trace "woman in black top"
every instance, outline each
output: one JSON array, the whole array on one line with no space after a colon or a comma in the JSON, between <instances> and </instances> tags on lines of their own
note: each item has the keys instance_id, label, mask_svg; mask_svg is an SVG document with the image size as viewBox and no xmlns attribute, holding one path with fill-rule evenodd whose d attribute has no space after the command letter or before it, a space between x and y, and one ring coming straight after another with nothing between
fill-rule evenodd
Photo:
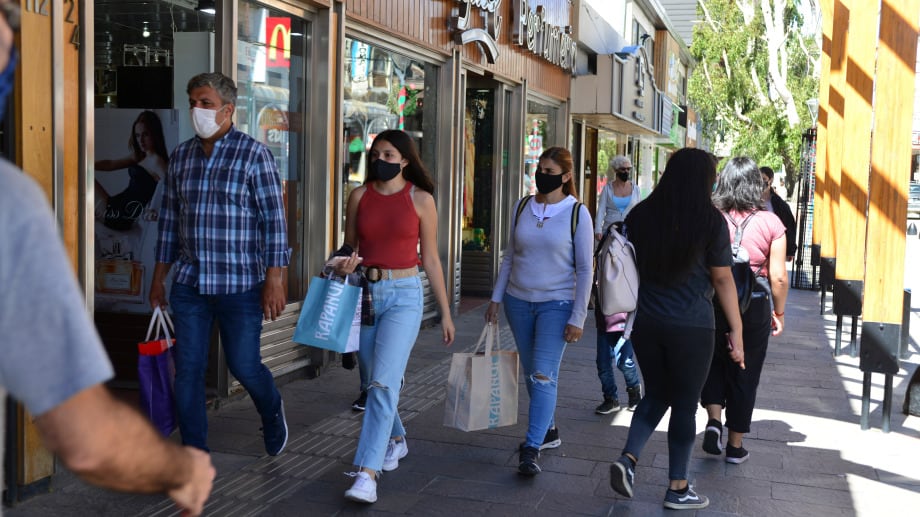
<instances>
[{"instance_id":1,"label":"woman in black top","mask_svg":"<svg viewBox=\"0 0 920 517\"><path fill-rule=\"evenodd\" d=\"M715 165L708 152L685 147L670 158L658 185L648 198L636 206L626 219L626 229L635 247L640 283L638 305L632 339L646 385L646 395L636 407L622 456L611 465L611 487L626 497L632 497L635 467L644 446L667 410L671 409L668 433L670 482L663 506L674 509L705 508L709 498L696 494L688 483L688 466L695 435L695 415L701 390L709 369L714 347L713 292L717 293L730 322L733 360L743 365L743 346L737 296L730 267L732 258L726 225L710 199L715 177Z\"/></svg>"}]
</instances>

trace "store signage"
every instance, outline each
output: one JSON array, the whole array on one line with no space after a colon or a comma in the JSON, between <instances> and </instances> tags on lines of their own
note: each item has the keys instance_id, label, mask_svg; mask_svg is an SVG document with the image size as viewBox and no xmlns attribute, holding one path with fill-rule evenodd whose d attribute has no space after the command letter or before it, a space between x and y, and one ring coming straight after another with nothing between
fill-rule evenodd
<instances>
[{"instance_id":1,"label":"store signage","mask_svg":"<svg viewBox=\"0 0 920 517\"><path fill-rule=\"evenodd\" d=\"M455 42L462 45L473 43L477 44L489 63L494 64L498 57L499 53L496 41L499 35L502 17L495 12L501 4L501 0L455 0L461 6L453 8L448 28L454 33ZM474 6L480 9L485 27L481 28L470 28L470 20Z\"/></svg>"},{"instance_id":2,"label":"store signage","mask_svg":"<svg viewBox=\"0 0 920 517\"><path fill-rule=\"evenodd\" d=\"M290 49L291 21L289 17L266 17L266 42L267 46L266 63L266 67L277 67L290 68Z\"/></svg>"},{"instance_id":3,"label":"store signage","mask_svg":"<svg viewBox=\"0 0 920 517\"><path fill-rule=\"evenodd\" d=\"M623 73L622 114L640 124L654 130L665 129L670 130L670 116L667 128L657 128L654 119L655 109L658 99L657 94L659 93L653 77L653 72L649 65L645 48L641 46L635 55L628 57L632 62L623 63Z\"/></svg>"},{"instance_id":4,"label":"store signage","mask_svg":"<svg viewBox=\"0 0 920 517\"><path fill-rule=\"evenodd\" d=\"M568 71L575 73L576 43L571 35L571 26L559 27L546 21L547 16L544 6L540 5L533 11L529 6L527 0L514 0L514 13L512 37L513 43L525 48L531 52Z\"/></svg>"}]
</instances>

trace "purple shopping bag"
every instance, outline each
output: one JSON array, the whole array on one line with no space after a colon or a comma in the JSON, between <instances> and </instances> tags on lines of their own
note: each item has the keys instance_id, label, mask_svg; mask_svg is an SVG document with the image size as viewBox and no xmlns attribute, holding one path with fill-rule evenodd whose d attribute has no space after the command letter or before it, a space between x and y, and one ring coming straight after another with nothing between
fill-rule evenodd
<instances>
[{"instance_id":1,"label":"purple shopping bag","mask_svg":"<svg viewBox=\"0 0 920 517\"><path fill-rule=\"evenodd\" d=\"M174 398L174 386L175 370L171 334L171 322L167 313L158 307L154 311L145 341L139 343L138 370L140 389L140 401L141 409L163 436L169 436L177 426ZM150 346L154 343L158 343L163 346Z\"/></svg>"}]
</instances>

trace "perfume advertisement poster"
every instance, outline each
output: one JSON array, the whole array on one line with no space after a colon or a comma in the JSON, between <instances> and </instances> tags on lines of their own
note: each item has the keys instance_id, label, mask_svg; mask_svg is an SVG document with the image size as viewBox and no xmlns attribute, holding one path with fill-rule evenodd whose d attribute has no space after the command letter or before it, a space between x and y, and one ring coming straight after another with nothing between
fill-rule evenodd
<instances>
[{"instance_id":1,"label":"perfume advertisement poster","mask_svg":"<svg viewBox=\"0 0 920 517\"><path fill-rule=\"evenodd\" d=\"M124 313L149 313L148 292L155 264L158 213L170 154L178 142L178 110L170 109L147 110L106 108L95 111L95 208L94 212L95 260L95 307L97 311Z\"/></svg>"}]
</instances>

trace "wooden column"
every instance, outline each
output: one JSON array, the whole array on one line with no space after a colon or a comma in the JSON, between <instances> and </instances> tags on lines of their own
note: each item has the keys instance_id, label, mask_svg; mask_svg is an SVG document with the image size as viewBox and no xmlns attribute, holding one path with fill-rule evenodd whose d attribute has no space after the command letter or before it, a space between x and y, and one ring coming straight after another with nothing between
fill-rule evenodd
<instances>
[{"instance_id":1,"label":"wooden column","mask_svg":"<svg viewBox=\"0 0 920 517\"><path fill-rule=\"evenodd\" d=\"M49 2L21 1L22 13L18 42L21 57L15 85L16 163L42 186L55 210L67 252L76 270L84 250L80 237L82 199L79 142L80 102L79 46L80 36L78 25L80 5L78 0L56 0ZM33 417L20 408L17 417L17 483L24 486L33 485L54 473L54 457L43 445L33 423Z\"/></svg>"},{"instance_id":2,"label":"wooden column","mask_svg":"<svg viewBox=\"0 0 920 517\"><path fill-rule=\"evenodd\" d=\"M867 231L866 280L860 360L860 368L867 372L898 373L898 350L902 319L906 210L911 154L910 137L914 94L920 0L882 0L879 33L874 126L871 154L871 174L869 180L869 213Z\"/></svg>"},{"instance_id":3,"label":"wooden column","mask_svg":"<svg viewBox=\"0 0 920 517\"><path fill-rule=\"evenodd\" d=\"M846 110L843 122L843 139L839 140L842 153L838 222L839 234L843 243L837 247L833 303L835 314L855 317L861 314L865 267L867 194L869 177L871 133L873 113L872 108L876 52L878 45L878 34L879 0L861 0L852 2L850 18L859 22L849 25L846 73L844 96Z\"/></svg>"},{"instance_id":4,"label":"wooden column","mask_svg":"<svg viewBox=\"0 0 920 517\"><path fill-rule=\"evenodd\" d=\"M821 276L822 290L833 282L835 276L834 272L837 253L837 245L840 235L839 221L840 183L844 135L843 122L846 112L845 94L848 41L848 31L851 18L849 5L853 0L834 0L833 19L833 32L831 44L827 114L826 172L824 178L823 215L822 220L816 223L822 225L821 238Z\"/></svg>"},{"instance_id":5,"label":"wooden column","mask_svg":"<svg viewBox=\"0 0 920 517\"><path fill-rule=\"evenodd\" d=\"M822 41L821 72L819 86L819 102L817 124L815 166L814 207L814 213L812 233L812 244L817 247L821 246L824 233L824 221L826 217L826 209L825 205L826 191L828 124L829 117L828 113L830 82L830 65L831 61L833 36L833 17L835 0L821 0L820 6L822 14Z\"/></svg>"}]
</instances>

